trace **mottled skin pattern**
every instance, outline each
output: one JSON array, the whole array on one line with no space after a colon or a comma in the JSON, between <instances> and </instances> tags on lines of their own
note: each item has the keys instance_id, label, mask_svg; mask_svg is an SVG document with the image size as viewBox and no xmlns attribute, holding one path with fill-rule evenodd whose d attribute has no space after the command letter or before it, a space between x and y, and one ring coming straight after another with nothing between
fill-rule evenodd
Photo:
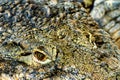
<instances>
[{"instance_id":1,"label":"mottled skin pattern","mask_svg":"<svg viewBox=\"0 0 120 80\"><path fill-rule=\"evenodd\" d=\"M46 3L41 5L39 4L28 2L29 3L24 2L20 1L22 2L15 2L14 7L9 8L8 10L6 6L10 4L10 2L2 5L2 8L6 8L0 12L5 13L5 9L9 11L12 10L18 11L15 9L17 6L21 7L21 8L17 10L24 13L23 14L18 12L17 14L13 12L14 13L10 12L13 16L6 15L1 15L1 20L3 17L4 21L3 20L2 24L5 24L1 28L1 32L0 36L1 40L0 47L0 78L4 80L15 79L13 80L21 79L19 80L26 79L37 80L41 79L46 80L44 79L51 80L49 79L60 80L107 80L111 80L120 79L120 54L119 50L116 45L114 45L108 33L101 29L99 29L97 24L90 16L87 11L83 8L81 4L76 2L70 2L58 3L57 5L53 6L49 5ZM22 16L20 20L19 19L20 16ZM10 18L5 18L5 17L9 17ZM11 20L12 19L11 23L9 20Z\"/></svg>"}]
</instances>

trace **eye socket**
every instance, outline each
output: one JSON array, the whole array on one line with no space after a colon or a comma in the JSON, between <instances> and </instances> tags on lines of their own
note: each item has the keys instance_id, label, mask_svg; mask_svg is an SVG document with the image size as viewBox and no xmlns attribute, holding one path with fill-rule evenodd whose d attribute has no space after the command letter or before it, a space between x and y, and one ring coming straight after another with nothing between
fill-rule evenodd
<instances>
[{"instance_id":1,"label":"eye socket","mask_svg":"<svg viewBox=\"0 0 120 80\"><path fill-rule=\"evenodd\" d=\"M35 51L34 53L34 57L38 59L36 60L38 60L42 61L46 59L46 55L45 55L42 53L38 51Z\"/></svg>"}]
</instances>

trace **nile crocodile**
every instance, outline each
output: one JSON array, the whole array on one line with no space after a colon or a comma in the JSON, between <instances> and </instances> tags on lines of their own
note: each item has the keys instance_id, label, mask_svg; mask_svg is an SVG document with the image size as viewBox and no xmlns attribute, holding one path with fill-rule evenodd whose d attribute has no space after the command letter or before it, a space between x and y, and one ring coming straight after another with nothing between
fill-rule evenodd
<instances>
[{"instance_id":1,"label":"nile crocodile","mask_svg":"<svg viewBox=\"0 0 120 80\"><path fill-rule=\"evenodd\" d=\"M105 31L99 28L97 23L93 20L86 9L84 9L80 2L73 2L67 1L69 2L51 3L47 2L41 3L37 3L33 1L27 0L28 1L22 0L18 1L16 0L12 0L1 4L0 9L0 65L0 79L5 80L12 80L10 79L16 80L20 79L21 80L27 79L32 80L84 80L120 80L120 52L118 48L112 41L109 34Z\"/></svg>"}]
</instances>

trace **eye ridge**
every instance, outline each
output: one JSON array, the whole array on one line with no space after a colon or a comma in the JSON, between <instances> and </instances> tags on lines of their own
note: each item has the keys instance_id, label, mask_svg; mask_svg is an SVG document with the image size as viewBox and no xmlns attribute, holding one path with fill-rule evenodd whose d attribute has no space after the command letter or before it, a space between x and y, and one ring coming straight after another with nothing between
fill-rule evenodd
<instances>
[{"instance_id":1,"label":"eye ridge","mask_svg":"<svg viewBox=\"0 0 120 80\"><path fill-rule=\"evenodd\" d=\"M47 60L46 59L46 55L45 55L42 53L38 51L35 51L34 53L34 57L41 61Z\"/></svg>"},{"instance_id":2,"label":"eye ridge","mask_svg":"<svg viewBox=\"0 0 120 80\"><path fill-rule=\"evenodd\" d=\"M42 46L40 46L38 47L36 48L42 50L46 49Z\"/></svg>"}]
</instances>

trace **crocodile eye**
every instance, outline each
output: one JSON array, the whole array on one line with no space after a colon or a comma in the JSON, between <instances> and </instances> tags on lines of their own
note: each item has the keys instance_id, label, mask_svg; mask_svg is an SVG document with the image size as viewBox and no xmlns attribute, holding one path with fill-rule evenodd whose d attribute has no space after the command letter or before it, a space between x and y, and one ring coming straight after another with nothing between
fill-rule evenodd
<instances>
[{"instance_id":1,"label":"crocodile eye","mask_svg":"<svg viewBox=\"0 0 120 80\"><path fill-rule=\"evenodd\" d=\"M45 55L42 53L38 51L36 51L34 52L34 56L37 60L44 61L46 59L46 55Z\"/></svg>"}]
</instances>

